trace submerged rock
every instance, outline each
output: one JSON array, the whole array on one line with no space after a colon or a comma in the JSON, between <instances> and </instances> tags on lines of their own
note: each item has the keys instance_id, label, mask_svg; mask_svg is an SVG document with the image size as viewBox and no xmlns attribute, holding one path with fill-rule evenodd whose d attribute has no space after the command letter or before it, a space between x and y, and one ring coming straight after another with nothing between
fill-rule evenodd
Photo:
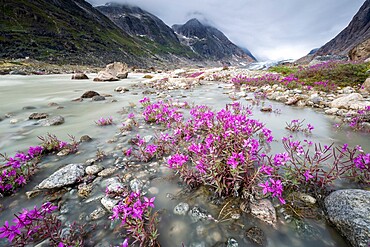
<instances>
[{"instance_id":1,"label":"submerged rock","mask_svg":"<svg viewBox=\"0 0 370 247\"><path fill-rule=\"evenodd\" d=\"M189 204L185 203L186 202L183 202L179 203L179 204L175 206L174 211L173 209L174 214L179 215L186 215L189 210Z\"/></svg>"},{"instance_id":2,"label":"submerged rock","mask_svg":"<svg viewBox=\"0 0 370 247\"><path fill-rule=\"evenodd\" d=\"M100 95L97 95L92 97L92 101L104 101L106 98L105 97Z\"/></svg>"},{"instance_id":3,"label":"submerged rock","mask_svg":"<svg viewBox=\"0 0 370 247\"><path fill-rule=\"evenodd\" d=\"M256 227L251 227L251 228L247 230L245 234L248 240L255 244L259 246L266 246L267 239L264 233L260 228Z\"/></svg>"},{"instance_id":4,"label":"submerged rock","mask_svg":"<svg viewBox=\"0 0 370 247\"><path fill-rule=\"evenodd\" d=\"M200 221L206 220L210 218L208 215L208 212L204 209L197 206L195 206L190 210L188 214L190 218L193 223Z\"/></svg>"},{"instance_id":5,"label":"submerged rock","mask_svg":"<svg viewBox=\"0 0 370 247\"><path fill-rule=\"evenodd\" d=\"M53 189L60 188L66 186L71 185L75 183L84 175L85 171L83 164L70 164L53 173L53 174L44 180L35 188L40 189Z\"/></svg>"},{"instance_id":6,"label":"submerged rock","mask_svg":"<svg viewBox=\"0 0 370 247\"><path fill-rule=\"evenodd\" d=\"M326 208L329 219L335 226L343 236L347 238L354 247L368 247L370 240L370 191L355 189L348 189L346 190L339 190L332 193L326 198L324 203Z\"/></svg>"}]
</instances>

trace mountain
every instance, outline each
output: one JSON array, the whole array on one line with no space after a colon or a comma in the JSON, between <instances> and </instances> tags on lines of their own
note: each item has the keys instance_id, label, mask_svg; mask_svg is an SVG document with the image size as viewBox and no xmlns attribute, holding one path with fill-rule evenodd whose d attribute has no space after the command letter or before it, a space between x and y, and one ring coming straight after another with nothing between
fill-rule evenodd
<instances>
[{"instance_id":1,"label":"mountain","mask_svg":"<svg viewBox=\"0 0 370 247\"><path fill-rule=\"evenodd\" d=\"M225 63L236 62L238 63L243 62L249 63L255 61L254 57L249 55L244 51L240 48L231 42L222 32L215 28L207 25L203 25L200 21L194 18L190 20L183 25L173 25L172 28L178 36L180 41L184 44L190 47L194 52L207 59L221 61Z\"/></svg>"},{"instance_id":2,"label":"mountain","mask_svg":"<svg viewBox=\"0 0 370 247\"><path fill-rule=\"evenodd\" d=\"M105 5L96 7L99 11L105 15L120 28L125 32L152 45L152 51L159 53L171 53L169 54L184 56L190 58L194 58L198 56L192 52L190 48L181 44L173 30L157 17L150 13L138 7L113 3L109 3Z\"/></svg>"},{"instance_id":3,"label":"mountain","mask_svg":"<svg viewBox=\"0 0 370 247\"><path fill-rule=\"evenodd\" d=\"M124 32L115 25L106 17L88 3L83 0L2 0L2 13L0 16L0 58L23 58L27 56L37 59L60 63L92 64L101 65L114 60L124 61L130 64L141 64L144 60L141 58L150 56L148 52L135 40L131 36Z\"/></svg>"},{"instance_id":4,"label":"mountain","mask_svg":"<svg viewBox=\"0 0 370 247\"><path fill-rule=\"evenodd\" d=\"M350 55L349 52L356 47L362 44L365 45L365 49L362 49L369 52L363 55L365 58L370 56L370 46L369 48L370 40L370 0L366 0L362 6L353 18L347 27L342 31L334 38L326 44L319 49L315 54L317 56L321 56L330 54L339 55Z\"/></svg>"}]
</instances>

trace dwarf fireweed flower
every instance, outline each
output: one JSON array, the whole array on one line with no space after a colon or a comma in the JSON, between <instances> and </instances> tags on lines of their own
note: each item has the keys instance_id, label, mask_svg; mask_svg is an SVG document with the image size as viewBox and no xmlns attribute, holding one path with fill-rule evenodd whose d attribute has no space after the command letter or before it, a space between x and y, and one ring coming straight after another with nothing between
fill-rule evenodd
<instances>
[{"instance_id":1,"label":"dwarf fireweed flower","mask_svg":"<svg viewBox=\"0 0 370 247\"><path fill-rule=\"evenodd\" d=\"M106 118L102 117L95 122L95 123L100 126L112 125L113 123L113 118L111 117Z\"/></svg>"},{"instance_id":2,"label":"dwarf fireweed flower","mask_svg":"<svg viewBox=\"0 0 370 247\"><path fill-rule=\"evenodd\" d=\"M132 193L121 200L118 205L114 206L112 210L113 215L109 217L112 221L117 219L121 220L122 225L127 231L127 235L130 236L140 242L140 246L155 246L151 244L156 243L158 235L156 228L157 221L157 213L151 215L152 208L156 207L154 206L155 197L149 198L145 197L141 197L140 192ZM121 246L128 246L128 239L127 237Z\"/></svg>"},{"instance_id":3,"label":"dwarf fireweed flower","mask_svg":"<svg viewBox=\"0 0 370 247\"><path fill-rule=\"evenodd\" d=\"M274 159L274 165L277 166L282 166L286 164L286 162L290 161L291 159L288 153L284 152L283 153L275 154L273 161Z\"/></svg>"},{"instance_id":4,"label":"dwarf fireweed flower","mask_svg":"<svg viewBox=\"0 0 370 247\"><path fill-rule=\"evenodd\" d=\"M176 168L180 167L185 163L188 161L188 156L181 154L175 154L169 158L167 162L170 168Z\"/></svg>"},{"instance_id":5,"label":"dwarf fireweed flower","mask_svg":"<svg viewBox=\"0 0 370 247\"><path fill-rule=\"evenodd\" d=\"M310 171L308 170L303 174L304 176L306 181L308 181L312 178L314 178L314 176L312 176Z\"/></svg>"}]
</instances>

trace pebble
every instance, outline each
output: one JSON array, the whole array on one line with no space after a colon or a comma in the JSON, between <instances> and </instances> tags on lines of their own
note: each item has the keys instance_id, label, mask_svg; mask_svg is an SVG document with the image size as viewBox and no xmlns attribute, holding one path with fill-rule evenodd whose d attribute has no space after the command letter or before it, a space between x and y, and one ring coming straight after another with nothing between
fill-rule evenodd
<instances>
[{"instance_id":1,"label":"pebble","mask_svg":"<svg viewBox=\"0 0 370 247\"><path fill-rule=\"evenodd\" d=\"M105 196L101 200L101 204L110 212L111 212L113 208L119 201L118 199L113 199Z\"/></svg>"},{"instance_id":2,"label":"pebble","mask_svg":"<svg viewBox=\"0 0 370 247\"><path fill-rule=\"evenodd\" d=\"M90 165L92 166L87 166L85 169L86 174L90 175L94 175L97 174L104 169L104 167L100 165Z\"/></svg>"},{"instance_id":3,"label":"pebble","mask_svg":"<svg viewBox=\"0 0 370 247\"><path fill-rule=\"evenodd\" d=\"M133 192L138 192L142 189L143 185L143 182L141 180L134 178L136 179L131 180L130 183L130 187Z\"/></svg>"},{"instance_id":4,"label":"pebble","mask_svg":"<svg viewBox=\"0 0 370 247\"><path fill-rule=\"evenodd\" d=\"M103 170L98 173L98 176L102 177L106 177L111 175L117 171L119 169L114 167L110 168L107 168Z\"/></svg>"}]
</instances>

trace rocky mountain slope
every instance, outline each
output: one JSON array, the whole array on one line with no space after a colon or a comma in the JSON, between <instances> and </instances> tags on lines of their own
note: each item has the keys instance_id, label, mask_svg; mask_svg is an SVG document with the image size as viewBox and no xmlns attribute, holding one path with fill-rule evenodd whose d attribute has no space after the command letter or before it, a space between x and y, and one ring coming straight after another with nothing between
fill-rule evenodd
<instances>
[{"instance_id":1,"label":"rocky mountain slope","mask_svg":"<svg viewBox=\"0 0 370 247\"><path fill-rule=\"evenodd\" d=\"M342 31L334 38L318 50L315 55L319 56L331 54L340 55L350 55L349 53L351 50L359 45L363 44L368 46L370 44L369 40L370 38L370 0L366 0L347 27ZM362 59L370 56L370 48L368 47L368 53L363 55ZM352 57L355 58L354 54Z\"/></svg>"},{"instance_id":2,"label":"rocky mountain slope","mask_svg":"<svg viewBox=\"0 0 370 247\"><path fill-rule=\"evenodd\" d=\"M170 53L174 55L178 55L193 58L201 58L192 52L190 48L181 44L173 30L157 17L150 13L135 6L124 5L112 3L110 3L103 6L97 6L96 8L105 15L113 22L124 31L131 35L136 37L153 46L152 51L159 53Z\"/></svg>"},{"instance_id":3,"label":"rocky mountain slope","mask_svg":"<svg viewBox=\"0 0 370 247\"><path fill-rule=\"evenodd\" d=\"M155 16L137 7L112 4L95 8L84 0L36 0L32 1L20 0L3 0L0 17L0 59L19 58L29 57L38 60L61 64L69 64L104 65L113 61L123 61L130 65L147 66L174 66L194 64L203 65L207 64L234 61L248 62L253 60L239 48L233 44L218 30L210 27L204 27L207 31L207 40L203 45L203 52L198 48L202 43L193 44L189 46L182 44L172 29Z\"/></svg>"},{"instance_id":4,"label":"rocky mountain slope","mask_svg":"<svg viewBox=\"0 0 370 247\"><path fill-rule=\"evenodd\" d=\"M202 24L200 21L194 18L190 20L183 25L173 25L172 28L177 34L181 42L186 45L190 47L195 52L201 56L208 59L216 60L220 60L226 63L233 62L251 62L255 61L254 57L249 56L246 52L231 42L222 32L215 28L207 25Z\"/></svg>"},{"instance_id":5,"label":"rocky mountain slope","mask_svg":"<svg viewBox=\"0 0 370 247\"><path fill-rule=\"evenodd\" d=\"M142 47L142 46L129 35L117 27L106 17L88 3L83 0L39 0L35 1L19 0L3 0L2 13L0 16L0 58L16 58L29 57L52 62L64 63L97 64L101 65L113 60L124 60L131 64L138 64L142 63L141 57L146 57L150 55Z\"/></svg>"}]
</instances>

